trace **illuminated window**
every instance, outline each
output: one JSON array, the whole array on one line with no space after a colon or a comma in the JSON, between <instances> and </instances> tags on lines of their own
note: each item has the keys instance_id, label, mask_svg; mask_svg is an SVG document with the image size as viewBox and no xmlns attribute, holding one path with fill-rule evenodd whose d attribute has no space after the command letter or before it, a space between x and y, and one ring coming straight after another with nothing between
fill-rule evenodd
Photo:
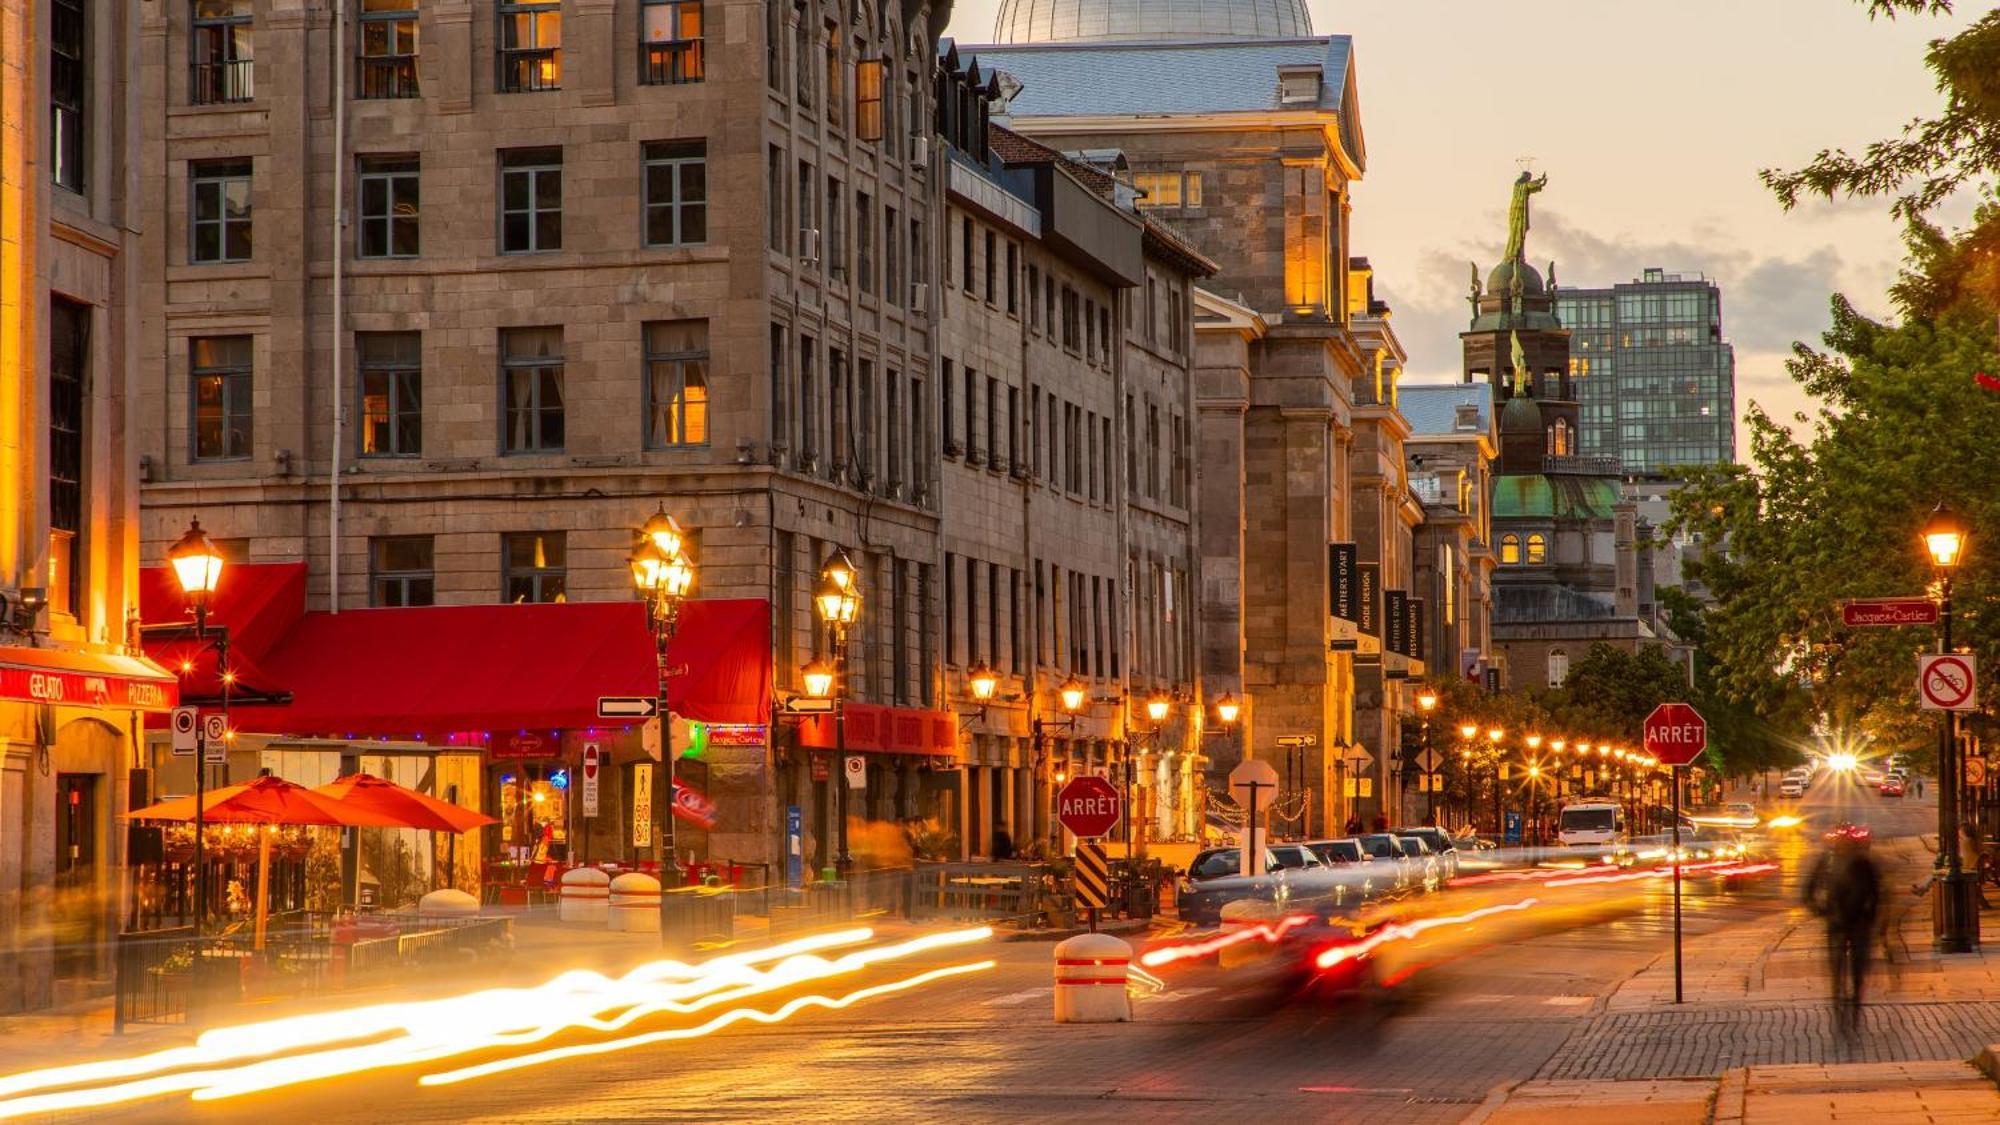
<instances>
[{"instance_id":1,"label":"illuminated window","mask_svg":"<svg viewBox=\"0 0 2000 1125\"><path fill-rule=\"evenodd\" d=\"M558 531L506 534L502 535L503 571L503 588L506 601L512 603L545 603L566 601L566 534Z\"/></svg>"},{"instance_id":2,"label":"illuminated window","mask_svg":"<svg viewBox=\"0 0 2000 1125\"><path fill-rule=\"evenodd\" d=\"M1197 172L1145 172L1133 174L1133 184L1143 196L1137 202L1141 208L1155 209L1199 208L1203 204L1201 174Z\"/></svg>"},{"instance_id":3,"label":"illuminated window","mask_svg":"<svg viewBox=\"0 0 2000 1125\"><path fill-rule=\"evenodd\" d=\"M1536 533L1530 535L1527 540L1526 562L1532 565L1546 563L1546 539L1542 534Z\"/></svg>"},{"instance_id":4,"label":"illuminated window","mask_svg":"<svg viewBox=\"0 0 2000 1125\"><path fill-rule=\"evenodd\" d=\"M419 333L358 333L356 337L361 402L360 453L364 456L413 456L421 453L421 342Z\"/></svg>"},{"instance_id":5,"label":"illuminated window","mask_svg":"<svg viewBox=\"0 0 2000 1125\"><path fill-rule=\"evenodd\" d=\"M676 84L699 82L704 78L703 42L703 7L700 0L641 0L642 33L640 83L647 85Z\"/></svg>"},{"instance_id":6,"label":"illuminated window","mask_svg":"<svg viewBox=\"0 0 2000 1125\"><path fill-rule=\"evenodd\" d=\"M503 0L498 9L500 24L499 72L497 83L500 92L533 92L559 89L561 73L561 12L559 3L514 3Z\"/></svg>"},{"instance_id":7,"label":"illuminated window","mask_svg":"<svg viewBox=\"0 0 2000 1125\"><path fill-rule=\"evenodd\" d=\"M1550 652L1548 659L1548 666L1549 686L1553 688L1561 687L1567 678L1569 667L1568 657L1565 651L1561 649L1557 649Z\"/></svg>"},{"instance_id":8,"label":"illuminated window","mask_svg":"<svg viewBox=\"0 0 2000 1125\"><path fill-rule=\"evenodd\" d=\"M709 359L708 326L705 320L651 322L645 326L645 333L649 418L647 440L649 449L707 443L708 403L706 377Z\"/></svg>"},{"instance_id":9,"label":"illuminated window","mask_svg":"<svg viewBox=\"0 0 2000 1125\"><path fill-rule=\"evenodd\" d=\"M1510 533L1502 537L1500 545L1501 564L1506 565L1518 565L1521 560L1521 549L1520 540L1517 535Z\"/></svg>"}]
</instances>

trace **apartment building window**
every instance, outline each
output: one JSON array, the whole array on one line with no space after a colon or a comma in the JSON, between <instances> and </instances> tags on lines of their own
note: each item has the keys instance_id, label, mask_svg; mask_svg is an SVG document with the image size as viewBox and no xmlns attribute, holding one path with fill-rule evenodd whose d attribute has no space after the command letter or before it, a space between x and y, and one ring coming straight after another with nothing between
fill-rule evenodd
<instances>
[{"instance_id":1,"label":"apartment building window","mask_svg":"<svg viewBox=\"0 0 2000 1125\"><path fill-rule=\"evenodd\" d=\"M956 457L961 450L956 439L954 404L955 392L952 361L944 358L941 362L941 393L940 430L944 457Z\"/></svg>"},{"instance_id":2,"label":"apartment building window","mask_svg":"<svg viewBox=\"0 0 2000 1125\"><path fill-rule=\"evenodd\" d=\"M501 253L520 253L555 251L562 248L562 180L563 154L560 148L505 149L501 153Z\"/></svg>"},{"instance_id":3,"label":"apartment building window","mask_svg":"<svg viewBox=\"0 0 2000 1125\"><path fill-rule=\"evenodd\" d=\"M847 223L841 180L829 176L826 183L825 195L826 221L826 235L824 249L829 275L836 280L845 281L848 259L846 229Z\"/></svg>"},{"instance_id":4,"label":"apartment building window","mask_svg":"<svg viewBox=\"0 0 2000 1125\"><path fill-rule=\"evenodd\" d=\"M830 434L829 446L831 475L836 480L843 479L850 451L851 423L848 399L848 370L846 353L841 349L829 347L827 370Z\"/></svg>"},{"instance_id":5,"label":"apartment building window","mask_svg":"<svg viewBox=\"0 0 2000 1125\"><path fill-rule=\"evenodd\" d=\"M979 624L980 620L979 603L980 586L978 576L980 562L967 556L964 560L963 590L966 615L965 622L965 665L972 665L979 662L981 649Z\"/></svg>"},{"instance_id":6,"label":"apartment building window","mask_svg":"<svg viewBox=\"0 0 2000 1125\"><path fill-rule=\"evenodd\" d=\"M508 603L553 603L566 601L566 534L562 532L527 532L502 534L503 596Z\"/></svg>"},{"instance_id":7,"label":"apartment building window","mask_svg":"<svg viewBox=\"0 0 2000 1125\"><path fill-rule=\"evenodd\" d=\"M1511 533L1503 535L1500 544L1500 562L1504 565L1518 565L1521 560L1521 544L1519 535Z\"/></svg>"},{"instance_id":8,"label":"apartment building window","mask_svg":"<svg viewBox=\"0 0 2000 1125\"><path fill-rule=\"evenodd\" d=\"M564 449L565 427L563 339L560 326L502 329L503 429L502 451L506 453L556 452Z\"/></svg>"},{"instance_id":9,"label":"apartment building window","mask_svg":"<svg viewBox=\"0 0 2000 1125\"><path fill-rule=\"evenodd\" d=\"M1018 259L1019 249L1017 244L1011 241L1006 245L1005 309L1011 315L1017 315L1019 295Z\"/></svg>"},{"instance_id":10,"label":"apartment building window","mask_svg":"<svg viewBox=\"0 0 2000 1125\"><path fill-rule=\"evenodd\" d=\"M933 564L924 563L917 566L917 594L913 614L918 634L918 694L920 704L927 707L934 703L936 680L932 673L935 662L935 633L931 627L932 592L935 587L935 568Z\"/></svg>"},{"instance_id":11,"label":"apartment building window","mask_svg":"<svg viewBox=\"0 0 2000 1125\"><path fill-rule=\"evenodd\" d=\"M1027 309L1029 320L1029 328L1031 332L1039 331L1041 327L1040 302L1040 273L1038 265L1030 264L1027 269Z\"/></svg>"},{"instance_id":12,"label":"apartment building window","mask_svg":"<svg viewBox=\"0 0 2000 1125\"><path fill-rule=\"evenodd\" d=\"M1140 490L1140 479L1138 471L1138 434L1135 396L1127 393L1124 404L1125 466L1128 497L1136 497Z\"/></svg>"},{"instance_id":13,"label":"apartment building window","mask_svg":"<svg viewBox=\"0 0 2000 1125\"><path fill-rule=\"evenodd\" d=\"M252 0L193 0L189 100L194 106L250 101L254 95L254 35L252 19Z\"/></svg>"},{"instance_id":14,"label":"apartment building window","mask_svg":"<svg viewBox=\"0 0 2000 1125\"><path fill-rule=\"evenodd\" d=\"M704 16L702 0L641 0L641 37L640 82L646 85L679 84L701 82L704 77Z\"/></svg>"},{"instance_id":15,"label":"apartment building window","mask_svg":"<svg viewBox=\"0 0 2000 1125\"><path fill-rule=\"evenodd\" d=\"M1538 532L1528 535L1526 542L1526 562L1531 565L1540 565L1546 563L1546 552L1547 544L1546 537Z\"/></svg>"},{"instance_id":16,"label":"apartment building window","mask_svg":"<svg viewBox=\"0 0 2000 1125\"><path fill-rule=\"evenodd\" d=\"M1111 328L1111 308L1108 303L1098 308L1098 328L1097 335L1100 351L1100 362L1107 367L1111 366L1113 343Z\"/></svg>"},{"instance_id":17,"label":"apartment building window","mask_svg":"<svg viewBox=\"0 0 2000 1125\"><path fill-rule=\"evenodd\" d=\"M923 381L913 376L910 381L907 408L911 422L909 448L910 465L907 480L913 502L923 495L929 480L929 466L933 453L929 440L928 416Z\"/></svg>"},{"instance_id":18,"label":"apartment building window","mask_svg":"<svg viewBox=\"0 0 2000 1125\"><path fill-rule=\"evenodd\" d=\"M1159 410L1156 405L1148 404L1146 415L1146 498L1156 501L1160 499L1161 432Z\"/></svg>"},{"instance_id":19,"label":"apartment building window","mask_svg":"<svg viewBox=\"0 0 2000 1125\"><path fill-rule=\"evenodd\" d=\"M196 263L216 263L248 261L252 254L252 235L251 162L247 159L194 162L190 164L190 261Z\"/></svg>"},{"instance_id":20,"label":"apartment building window","mask_svg":"<svg viewBox=\"0 0 2000 1125\"><path fill-rule=\"evenodd\" d=\"M855 77L856 99L856 136L863 140L880 141L884 135L884 86L885 62L879 59L857 60Z\"/></svg>"},{"instance_id":21,"label":"apartment building window","mask_svg":"<svg viewBox=\"0 0 2000 1125\"><path fill-rule=\"evenodd\" d=\"M956 556L947 551L944 561L944 591L945 611L943 615L944 633L944 660L947 665L957 665L957 599Z\"/></svg>"},{"instance_id":22,"label":"apartment building window","mask_svg":"<svg viewBox=\"0 0 2000 1125\"><path fill-rule=\"evenodd\" d=\"M202 461L247 458L252 454L252 340L249 336L195 337L190 341L193 460Z\"/></svg>"},{"instance_id":23,"label":"apartment building window","mask_svg":"<svg viewBox=\"0 0 2000 1125\"><path fill-rule=\"evenodd\" d=\"M987 644L986 663L989 668L999 668L1001 664L1000 638L1001 600L1001 573L1003 568L995 564L988 564L986 568L987 582Z\"/></svg>"},{"instance_id":24,"label":"apartment building window","mask_svg":"<svg viewBox=\"0 0 2000 1125\"><path fill-rule=\"evenodd\" d=\"M782 42L785 6L775 0L766 0L765 6L766 40L766 74L768 87L774 92L782 92L781 76L782 62Z\"/></svg>"},{"instance_id":25,"label":"apartment building window","mask_svg":"<svg viewBox=\"0 0 2000 1125\"><path fill-rule=\"evenodd\" d=\"M655 247L695 245L706 242L706 144L704 139L649 142L644 146L645 244Z\"/></svg>"},{"instance_id":26,"label":"apartment building window","mask_svg":"<svg viewBox=\"0 0 2000 1125\"><path fill-rule=\"evenodd\" d=\"M1007 391L1007 422L1008 465L1018 473L1026 469L1020 454L1020 443L1022 423L1020 406L1022 394L1018 388L1009 387Z\"/></svg>"},{"instance_id":27,"label":"apartment building window","mask_svg":"<svg viewBox=\"0 0 2000 1125\"><path fill-rule=\"evenodd\" d=\"M502 0L498 8L500 24L497 87L501 93L549 91L561 88L561 51L562 29L560 4L556 2L519 2L515 0Z\"/></svg>"},{"instance_id":28,"label":"apartment building window","mask_svg":"<svg viewBox=\"0 0 2000 1125\"><path fill-rule=\"evenodd\" d=\"M892 558L888 560L890 570L890 631L891 687L893 702L906 705L909 701L909 677L908 638L910 630L909 593L909 565L901 560Z\"/></svg>"},{"instance_id":29,"label":"apartment building window","mask_svg":"<svg viewBox=\"0 0 2000 1125\"><path fill-rule=\"evenodd\" d=\"M877 483L876 464L876 370L873 361L861 358L858 363L858 432L856 442L857 481L864 490L872 491Z\"/></svg>"},{"instance_id":30,"label":"apartment building window","mask_svg":"<svg viewBox=\"0 0 2000 1125\"><path fill-rule=\"evenodd\" d=\"M1080 351L1082 345L1081 300L1076 290L1066 285L1062 289L1062 343L1064 348L1072 352Z\"/></svg>"},{"instance_id":31,"label":"apartment building window","mask_svg":"<svg viewBox=\"0 0 2000 1125\"><path fill-rule=\"evenodd\" d=\"M856 269L856 284L861 292L872 294L875 286L874 254L873 199L867 192L856 192L855 231L857 264Z\"/></svg>"},{"instance_id":32,"label":"apartment building window","mask_svg":"<svg viewBox=\"0 0 2000 1125\"><path fill-rule=\"evenodd\" d=\"M1448 542L1440 544L1438 565L1440 578L1441 606L1441 623L1449 627L1457 622L1457 571L1454 545Z\"/></svg>"},{"instance_id":33,"label":"apartment building window","mask_svg":"<svg viewBox=\"0 0 2000 1125\"><path fill-rule=\"evenodd\" d=\"M824 61L827 120L838 127L844 121L845 84L840 51L840 39L837 27L830 23L826 26Z\"/></svg>"},{"instance_id":34,"label":"apartment building window","mask_svg":"<svg viewBox=\"0 0 2000 1125\"><path fill-rule=\"evenodd\" d=\"M818 431L819 407L816 368L816 345L812 336L801 336L799 347L799 400L801 415L801 465L808 470L817 454L820 435Z\"/></svg>"},{"instance_id":35,"label":"apartment building window","mask_svg":"<svg viewBox=\"0 0 2000 1125\"><path fill-rule=\"evenodd\" d=\"M814 103L814 62L816 55L814 48L814 29L805 17L805 9L801 6L795 30L795 92L794 99L800 108L811 108Z\"/></svg>"},{"instance_id":36,"label":"apartment building window","mask_svg":"<svg viewBox=\"0 0 2000 1125\"><path fill-rule=\"evenodd\" d=\"M1095 301L1085 301L1083 317L1085 358L1088 363L1097 363L1098 349L1096 334L1097 317Z\"/></svg>"},{"instance_id":37,"label":"apartment building window","mask_svg":"<svg viewBox=\"0 0 2000 1125\"><path fill-rule=\"evenodd\" d=\"M1171 419L1171 473L1169 481L1169 503L1179 507L1186 507L1188 503L1188 482L1190 463L1187 419L1175 414Z\"/></svg>"},{"instance_id":38,"label":"apartment building window","mask_svg":"<svg viewBox=\"0 0 2000 1125\"><path fill-rule=\"evenodd\" d=\"M359 21L360 46L357 97L364 99L412 98L419 96L418 67L418 22L417 0L362 0Z\"/></svg>"},{"instance_id":39,"label":"apartment building window","mask_svg":"<svg viewBox=\"0 0 2000 1125\"><path fill-rule=\"evenodd\" d=\"M1561 688L1568 677L1569 661L1566 651L1561 649L1557 649L1550 652L1548 656L1548 679L1550 688Z\"/></svg>"},{"instance_id":40,"label":"apartment building window","mask_svg":"<svg viewBox=\"0 0 2000 1125\"><path fill-rule=\"evenodd\" d=\"M1072 404L1066 405L1067 423L1066 444L1068 456L1068 491L1074 494L1082 494L1084 487L1084 412L1081 407Z\"/></svg>"},{"instance_id":41,"label":"apartment building window","mask_svg":"<svg viewBox=\"0 0 2000 1125\"><path fill-rule=\"evenodd\" d=\"M415 456L422 452L422 383L420 334L415 332L357 333L356 339L361 405L360 451L363 456Z\"/></svg>"},{"instance_id":42,"label":"apartment building window","mask_svg":"<svg viewBox=\"0 0 2000 1125\"><path fill-rule=\"evenodd\" d=\"M998 261L996 232L988 229L984 234L984 263L985 299L990 305L996 301L996 278Z\"/></svg>"},{"instance_id":43,"label":"apartment building window","mask_svg":"<svg viewBox=\"0 0 2000 1125\"><path fill-rule=\"evenodd\" d=\"M775 144L769 147L767 161L768 225L768 243L770 249L782 254L789 250L787 183L785 172L786 162L783 149Z\"/></svg>"},{"instance_id":44,"label":"apartment building window","mask_svg":"<svg viewBox=\"0 0 2000 1125\"><path fill-rule=\"evenodd\" d=\"M979 378L975 370L969 366L962 368L963 376L964 443L968 461L977 464L981 459L982 451L978 443L978 416Z\"/></svg>"},{"instance_id":45,"label":"apartment building window","mask_svg":"<svg viewBox=\"0 0 2000 1125\"><path fill-rule=\"evenodd\" d=\"M883 226L884 242L884 297L892 306L901 307L906 303L906 295L904 291L902 229L898 211L893 207L886 207Z\"/></svg>"},{"instance_id":46,"label":"apartment building window","mask_svg":"<svg viewBox=\"0 0 2000 1125\"><path fill-rule=\"evenodd\" d=\"M1141 208L1160 209L1198 208L1202 206L1202 175L1198 172L1142 172L1133 174L1133 184L1145 195L1137 202Z\"/></svg>"},{"instance_id":47,"label":"apartment building window","mask_svg":"<svg viewBox=\"0 0 2000 1125\"><path fill-rule=\"evenodd\" d=\"M418 159L412 156L361 157L359 172L359 207L360 217L357 255L363 258L407 258L419 255L420 237L420 167Z\"/></svg>"},{"instance_id":48,"label":"apartment building window","mask_svg":"<svg viewBox=\"0 0 2000 1125\"><path fill-rule=\"evenodd\" d=\"M87 145L86 93L88 88L87 33L87 10L85 0L52 0L50 39L50 153L53 182L76 193L83 191Z\"/></svg>"},{"instance_id":49,"label":"apartment building window","mask_svg":"<svg viewBox=\"0 0 2000 1125\"><path fill-rule=\"evenodd\" d=\"M985 381L985 449L989 460L996 469L1001 467L999 463L999 432L1000 420L999 415L998 380L989 375Z\"/></svg>"},{"instance_id":50,"label":"apartment building window","mask_svg":"<svg viewBox=\"0 0 2000 1125\"><path fill-rule=\"evenodd\" d=\"M1054 276L1050 275L1046 281L1043 292L1045 313L1045 329L1051 340L1055 339L1058 327L1057 310L1057 287Z\"/></svg>"},{"instance_id":51,"label":"apartment building window","mask_svg":"<svg viewBox=\"0 0 2000 1125\"><path fill-rule=\"evenodd\" d=\"M1097 418L1094 412L1086 412L1084 425L1085 429L1086 459L1087 474L1086 487L1088 498L1092 501L1099 499L1099 479L1100 449Z\"/></svg>"},{"instance_id":52,"label":"apartment building window","mask_svg":"<svg viewBox=\"0 0 2000 1125\"><path fill-rule=\"evenodd\" d=\"M653 449L707 443L709 404L706 376L709 362L708 323L704 320L649 322L645 327L648 415L647 446Z\"/></svg>"},{"instance_id":53,"label":"apartment building window","mask_svg":"<svg viewBox=\"0 0 2000 1125\"><path fill-rule=\"evenodd\" d=\"M1101 495L1108 504L1113 498L1114 463L1112 439L1112 418L1107 415L1098 419L1100 445L1103 455L1098 464L1102 476L1101 483Z\"/></svg>"},{"instance_id":54,"label":"apartment building window","mask_svg":"<svg viewBox=\"0 0 2000 1125\"><path fill-rule=\"evenodd\" d=\"M816 202L816 170L810 162L801 159L798 165L797 205L800 234L799 258L809 263L818 261L821 257L820 234Z\"/></svg>"},{"instance_id":55,"label":"apartment building window","mask_svg":"<svg viewBox=\"0 0 2000 1125\"><path fill-rule=\"evenodd\" d=\"M375 607L398 607L429 606L435 603L434 538L428 535L383 536L370 538L370 606Z\"/></svg>"},{"instance_id":56,"label":"apartment building window","mask_svg":"<svg viewBox=\"0 0 2000 1125\"><path fill-rule=\"evenodd\" d=\"M974 231L973 221L967 217L962 219L962 266L961 287L969 296L975 294Z\"/></svg>"},{"instance_id":57,"label":"apartment building window","mask_svg":"<svg viewBox=\"0 0 2000 1125\"><path fill-rule=\"evenodd\" d=\"M51 612L74 615L82 585L80 575L80 537L83 524L84 439L85 403L92 309L88 305L52 296L50 303L49 376L49 569L47 587Z\"/></svg>"},{"instance_id":58,"label":"apartment building window","mask_svg":"<svg viewBox=\"0 0 2000 1125\"><path fill-rule=\"evenodd\" d=\"M903 432L905 420L902 410L902 378L897 371L891 369L886 372L884 388L885 392L884 410L885 428L886 481L891 495L900 494L905 479L904 444Z\"/></svg>"}]
</instances>

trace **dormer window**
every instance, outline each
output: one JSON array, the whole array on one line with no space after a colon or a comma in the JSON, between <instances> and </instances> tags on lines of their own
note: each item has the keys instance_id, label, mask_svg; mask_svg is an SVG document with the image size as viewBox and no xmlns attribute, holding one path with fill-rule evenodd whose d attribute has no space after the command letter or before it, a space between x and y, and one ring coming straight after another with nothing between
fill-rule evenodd
<instances>
[{"instance_id":1,"label":"dormer window","mask_svg":"<svg viewBox=\"0 0 2000 1125\"><path fill-rule=\"evenodd\" d=\"M1278 66L1279 98L1281 105L1317 105L1320 99L1323 76L1322 68L1317 65Z\"/></svg>"}]
</instances>

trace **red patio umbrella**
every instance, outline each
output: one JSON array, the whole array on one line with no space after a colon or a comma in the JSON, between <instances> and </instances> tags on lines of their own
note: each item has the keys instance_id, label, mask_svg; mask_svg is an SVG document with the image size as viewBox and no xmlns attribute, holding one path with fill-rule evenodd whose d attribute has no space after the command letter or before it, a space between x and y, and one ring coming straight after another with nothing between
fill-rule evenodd
<instances>
[{"instance_id":1,"label":"red patio umbrella","mask_svg":"<svg viewBox=\"0 0 2000 1125\"><path fill-rule=\"evenodd\" d=\"M499 822L495 818L365 773L346 776L310 791L313 795L342 809L355 811L363 815L392 817L398 825L451 833L460 833Z\"/></svg>"},{"instance_id":2,"label":"red patio umbrella","mask_svg":"<svg viewBox=\"0 0 2000 1125\"><path fill-rule=\"evenodd\" d=\"M208 792L202 804L201 820L205 823L312 826L415 827L378 810L346 806L299 785L268 774L252 781ZM195 820L196 801L185 796L121 814L124 819L190 822ZM255 921L255 948L263 948L268 910L269 833L259 833L258 891Z\"/></svg>"}]
</instances>

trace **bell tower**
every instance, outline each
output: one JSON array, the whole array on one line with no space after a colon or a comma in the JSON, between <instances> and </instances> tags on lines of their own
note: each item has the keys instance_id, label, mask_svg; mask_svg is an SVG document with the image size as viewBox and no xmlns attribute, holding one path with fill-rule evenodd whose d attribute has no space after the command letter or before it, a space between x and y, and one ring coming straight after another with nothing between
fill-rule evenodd
<instances>
[{"instance_id":1,"label":"bell tower","mask_svg":"<svg viewBox=\"0 0 2000 1125\"><path fill-rule=\"evenodd\" d=\"M1507 243L1502 258L1481 284L1476 263L1472 266L1469 299L1472 315L1469 329L1462 334L1464 382L1485 382L1492 387L1496 404L1506 404L1518 397L1532 401L1534 429L1539 431L1539 442L1529 430L1527 403L1511 411L1503 410L1503 473L1539 473L1542 457L1571 457L1577 454L1579 408L1574 396L1570 368L1570 334L1554 316L1555 266L1550 262L1548 281L1526 260L1525 242L1530 223L1530 198L1544 188L1548 179L1524 171L1512 186ZM1504 433L1509 413L1514 424L1512 435Z\"/></svg>"}]
</instances>

